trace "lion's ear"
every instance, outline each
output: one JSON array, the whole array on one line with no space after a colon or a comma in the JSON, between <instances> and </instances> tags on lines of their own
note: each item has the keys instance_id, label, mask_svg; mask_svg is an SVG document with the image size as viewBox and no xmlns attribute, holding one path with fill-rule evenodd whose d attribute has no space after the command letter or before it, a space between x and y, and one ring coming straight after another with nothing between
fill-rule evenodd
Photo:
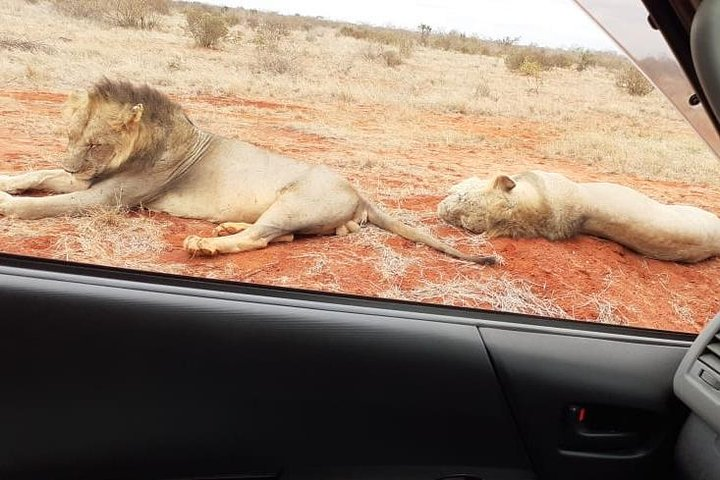
<instances>
[{"instance_id":1,"label":"lion's ear","mask_svg":"<svg viewBox=\"0 0 720 480\"><path fill-rule=\"evenodd\" d=\"M141 103L135 105L131 108L131 112L132 116L131 117L130 122L135 123L139 122L142 117L144 110L144 105Z\"/></svg>"},{"instance_id":2,"label":"lion's ear","mask_svg":"<svg viewBox=\"0 0 720 480\"><path fill-rule=\"evenodd\" d=\"M138 124L143 116L144 110L144 104L137 104L131 107L127 105L120 110L117 125L118 128L128 128Z\"/></svg>"},{"instance_id":3,"label":"lion's ear","mask_svg":"<svg viewBox=\"0 0 720 480\"><path fill-rule=\"evenodd\" d=\"M494 189L499 189L505 192L508 192L513 189L516 185L515 181L507 175L500 175L495 178L493 185Z\"/></svg>"}]
</instances>

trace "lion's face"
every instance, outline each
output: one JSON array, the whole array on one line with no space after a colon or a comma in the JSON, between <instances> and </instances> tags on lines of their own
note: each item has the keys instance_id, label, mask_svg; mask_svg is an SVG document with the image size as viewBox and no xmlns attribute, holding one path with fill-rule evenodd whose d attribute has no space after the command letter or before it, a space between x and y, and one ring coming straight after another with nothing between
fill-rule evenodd
<instances>
[{"instance_id":1,"label":"lion's face","mask_svg":"<svg viewBox=\"0 0 720 480\"><path fill-rule=\"evenodd\" d=\"M483 181L474 177L452 187L450 195L440 202L438 209L438 215L447 222L475 233L487 232L491 234L495 231L498 224L510 215L515 203L512 199L512 190L515 185L514 181L505 175L500 175L489 181Z\"/></svg>"},{"instance_id":2,"label":"lion's face","mask_svg":"<svg viewBox=\"0 0 720 480\"><path fill-rule=\"evenodd\" d=\"M90 180L120 167L132 154L139 134L139 126L143 111L143 105L121 105L94 98L86 92L75 92L68 100L64 113L68 126L68 154L63 162L63 168L82 180Z\"/></svg>"}]
</instances>

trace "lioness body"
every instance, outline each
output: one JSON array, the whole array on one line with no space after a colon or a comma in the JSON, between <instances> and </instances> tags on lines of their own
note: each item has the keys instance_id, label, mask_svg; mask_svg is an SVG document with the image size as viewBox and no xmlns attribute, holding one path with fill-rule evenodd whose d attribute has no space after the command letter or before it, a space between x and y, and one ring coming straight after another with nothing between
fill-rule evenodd
<instances>
[{"instance_id":1,"label":"lioness body","mask_svg":"<svg viewBox=\"0 0 720 480\"><path fill-rule=\"evenodd\" d=\"M577 234L588 234L612 240L649 257L658 259L685 262L697 262L720 254L720 220L715 214L693 206L662 204L631 188L611 183L576 183L559 174L535 170L511 176L501 175L487 181L471 178L453 187L449 196L441 202L438 208L439 216L450 223L477 233L486 232L491 237L505 236L514 237L542 237L552 240L565 239Z\"/></svg>"},{"instance_id":2,"label":"lioness body","mask_svg":"<svg viewBox=\"0 0 720 480\"><path fill-rule=\"evenodd\" d=\"M221 237L188 237L183 245L192 254L232 253L266 247L269 242L292 240L294 234L346 234L357 231L365 220L414 241L423 243L457 258L486 264L495 263L495 257L465 255L436 238L405 225L382 212L364 198L347 180L326 167L306 164L258 148L246 143L209 134L195 127L179 106L155 89L105 80L87 92L76 93L69 99L66 112L69 123L69 156L63 163L64 170L37 171L13 176L0 176L0 192L20 193L26 190L41 189L57 194L44 197L24 197L0 193L0 214L24 218L37 218L77 213L96 205L142 206L177 216L223 222L216 231Z\"/></svg>"}]
</instances>

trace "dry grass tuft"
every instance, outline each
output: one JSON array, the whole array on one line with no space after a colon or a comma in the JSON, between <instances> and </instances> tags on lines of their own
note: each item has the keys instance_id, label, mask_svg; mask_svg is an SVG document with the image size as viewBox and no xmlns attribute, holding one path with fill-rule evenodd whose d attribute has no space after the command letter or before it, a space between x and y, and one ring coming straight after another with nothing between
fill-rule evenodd
<instances>
[{"instance_id":1,"label":"dry grass tuft","mask_svg":"<svg viewBox=\"0 0 720 480\"><path fill-rule=\"evenodd\" d=\"M41 52L49 55L58 52L55 48L40 42L36 42L7 37L0 37L0 49L5 50L14 50L34 53Z\"/></svg>"},{"instance_id":2,"label":"dry grass tuft","mask_svg":"<svg viewBox=\"0 0 720 480\"><path fill-rule=\"evenodd\" d=\"M141 264L156 264L151 258L171 248L163 240L163 228L167 226L149 216L132 214L123 208L95 207L86 211L83 216L69 218L68 222L73 227L73 231L65 233L59 236L56 243L56 257L74 261L92 262L125 266Z\"/></svg>"},{"instance_id":3,"label":"dry grass tuft","mask_svg":"<svg viewBox=\"0 0 720 480\"><path fill-rule=\"evenodd\" d=\"M423 302L431 302L475 308L490 309L516 313L535 315L559 318L570 318L569 314L551 300L540 297L533 292L532 284L524 280L505 277L475 280L459 274L453 278L430 281L426 281L422 286L408 291L404 291L397 289L385 292L386 298L392 298Z\"/></svg>"}]
</instances>

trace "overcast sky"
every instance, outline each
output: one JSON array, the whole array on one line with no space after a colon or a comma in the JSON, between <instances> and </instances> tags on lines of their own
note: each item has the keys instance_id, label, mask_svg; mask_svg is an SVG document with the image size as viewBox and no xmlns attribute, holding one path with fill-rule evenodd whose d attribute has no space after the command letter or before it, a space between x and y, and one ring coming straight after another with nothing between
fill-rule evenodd
<instances>
[{"instance_id":1,"label":"overcast sky","mask_svg":"<svg viewBox=\"0 0 720 480\"><path fill-rule=\"evenodd\" d=\"M365 0L359 1L337 0L204 0L208 3L277 12L284 14L297 14L383 26L395 26L415 30L420 23L429 24L436 31L456 30L484 38L521 37L521 43L535 43L539 45L564 48L580 46L600 50L615 50L614 44L598 26L571 0Z\"/></svg>"}]
</instances>

